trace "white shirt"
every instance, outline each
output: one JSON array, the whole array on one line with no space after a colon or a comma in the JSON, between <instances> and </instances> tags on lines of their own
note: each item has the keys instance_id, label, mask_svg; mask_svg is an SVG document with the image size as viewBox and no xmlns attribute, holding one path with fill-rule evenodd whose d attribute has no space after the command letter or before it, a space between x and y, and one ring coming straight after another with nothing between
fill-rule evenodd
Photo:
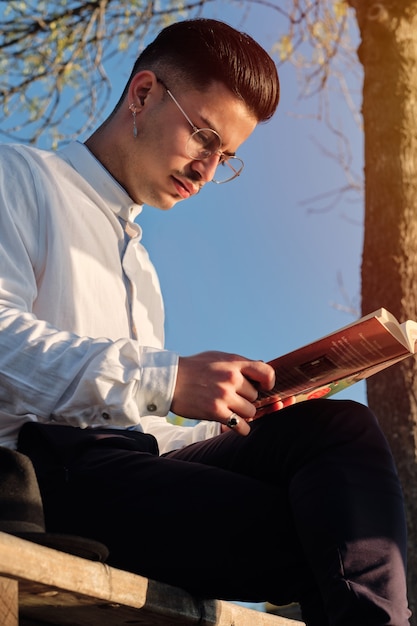
<instances>
[{"instance_id":1,"label":"white shirt","mask_svg":"<svg viewBox=\"0 0 417 626\"><path fill-rule=\"evenodd\" d=\"M82 143L74 142L59 152L53 153L16 145L0 145L0 445L15 447L19 428L28 420L50 421L85 427L100 426L137 429L154 434L158 441L161 453L218 434L219 424L201 421L194 427L175 426L167 421L176 379L178 356L164 349L164 308L158 278L146 251L140 242L142 229L134 222L141 210Z\"/></svg>"}]
</instances>

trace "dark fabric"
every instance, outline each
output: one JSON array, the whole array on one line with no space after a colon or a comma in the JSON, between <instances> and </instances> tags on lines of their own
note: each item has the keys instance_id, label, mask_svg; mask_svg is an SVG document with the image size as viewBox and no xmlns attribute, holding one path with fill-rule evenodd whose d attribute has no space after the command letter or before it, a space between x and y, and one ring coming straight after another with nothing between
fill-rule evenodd
<instances>
[{"instance_id":1,"label":"dark fabric","mask_svg":"<svg viewBox=\"0 0 417 626\"><path fill-rule=\"evenodd\" d=\"M71 427L24 425L18 448L32 457L43 497L47 528L54 531L92 536L110 548L108 563L185 588L200 596L249 601L269 601L278 605L299 600L307 626L405 626L409 623L405 587L406 533L402 493L389 448L372 413L365 407L354 402L335 400L315 400L290 407L254 422L248 438L231 432L159 457L152 437L135 432L102 429L85 431Z\"/></svg>"}]
</instances>

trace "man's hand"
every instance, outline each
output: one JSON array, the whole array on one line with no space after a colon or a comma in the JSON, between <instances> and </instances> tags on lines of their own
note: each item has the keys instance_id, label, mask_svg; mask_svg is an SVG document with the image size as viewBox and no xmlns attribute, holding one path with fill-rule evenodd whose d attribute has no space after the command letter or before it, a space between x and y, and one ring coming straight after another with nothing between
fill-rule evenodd
<instances>
[{"instance_id":1,"label":"man's hand","mask_svg":"<svg viewBox=\"0 0 417 626\"><path fill-rule=\"evenodd\" d=\"M258 389L271 390L275 381L275 373L271 366L261 361L253 361L237 355L211 351L187 357L180 357L179 362L177 380L171 407L173 412L184 417L205 420L217 421L226 426L228 420L233 412L240 420L234 431L244 435L249 434L250 426L245 420L253 418L256 412L253 402L258 398Z\"/></svg>"}]
</instances>

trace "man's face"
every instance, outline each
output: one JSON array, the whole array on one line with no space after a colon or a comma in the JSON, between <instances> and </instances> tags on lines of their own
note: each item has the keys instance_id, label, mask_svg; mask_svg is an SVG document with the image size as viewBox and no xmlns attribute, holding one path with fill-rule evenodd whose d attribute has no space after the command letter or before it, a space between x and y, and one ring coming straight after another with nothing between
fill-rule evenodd
<instances>
[{"instance_id":1,"label":"man's face","mask_svg":"<svg viewBox=\"0 0 417 626\"><path fill-rule=\"evenodd\" d=\"M169 209L181 200L186 199L199 192L206 182L212 181L220 156L215 154L204 160L192 159L187 153L186 148L187 142L193 130L189 122L175 103L167 94L163 85L158 82L147 95L144 106L136 116L137 138L130 133L123 164L119 163L117 179L137 204L147 204L164 210ZM214 83L204 92L194 90L183 92L175 91L175 84L168 87L181 107L196 128L211 128L219 134L222 140L221 151L228 155L233 155L256 127L256 120L243 102L239 100L221 83Z\"/></svg>"}]
</instances>

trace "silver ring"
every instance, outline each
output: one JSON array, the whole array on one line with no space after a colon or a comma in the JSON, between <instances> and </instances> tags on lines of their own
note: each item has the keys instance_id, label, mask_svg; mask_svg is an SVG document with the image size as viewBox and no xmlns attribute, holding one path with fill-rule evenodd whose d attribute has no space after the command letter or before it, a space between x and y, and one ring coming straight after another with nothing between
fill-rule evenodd
<instances>
[{"instance_id":1,"label":"silver ring","mask_svg":"<svg viewBox=\"0 0 417 626\"><path fill-rule=\"evenodd\" d=\"M239 419L236 414L237 413L232 413L226 423L227 426L232 429L236 427L239 423Z\"/></svg>"}]
</instances>

